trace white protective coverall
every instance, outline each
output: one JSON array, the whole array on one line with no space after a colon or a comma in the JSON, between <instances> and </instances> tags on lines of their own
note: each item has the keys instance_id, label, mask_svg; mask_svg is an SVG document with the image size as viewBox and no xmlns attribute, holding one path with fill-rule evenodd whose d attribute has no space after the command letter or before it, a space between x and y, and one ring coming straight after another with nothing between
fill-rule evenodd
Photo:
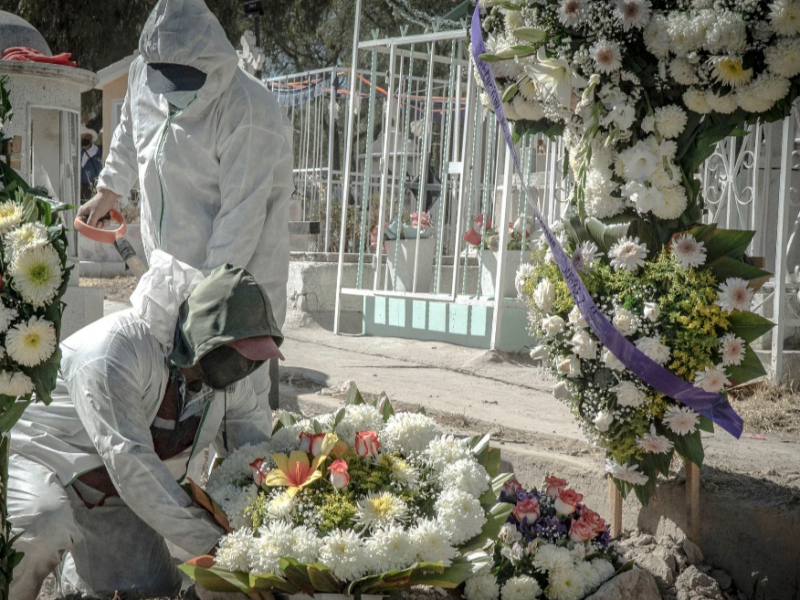
<instances>
[{"instance_id":1,"label":"white protective coverall","mask_svg":"<svg viewBox=\"0 0 800 600\"><path fill-rule=\"evenodd\" d=\"M138 178L141 194L142 237L147 259L158 248L207 274L225 263L246 268L267 291L278 327L282 327L286 316L289 255L288 207L293 191L293 135L288 119L270 90L238 67L239 57L216 18L202 0L160 0L146 23L140 41L140 54L130 67L128 89L119 126L114 133L109 155L97 185L125 197ZM147 84L147 63L172 63L192 66L208 75L196 98L186 109L171 115L166 97L151 92ZM267 406L268 368L262 368L253 375L254 386L263 406Z\"/></svg>"},{"instance_id":2,"label":"white protective coverall","mask_svg":"<svg viewBox=\"0 0 800 600\"><path fill-rule=\"evenodd\" d=\"M163 399L169 376L168 357L172 349L179 307L204 276L160 251L153 251L150 268L132 297L133 307L91 324L62 343L61 372L52 405L32 404L13 429L9 481L9 512L14 534L22 534L15 547L26 554L15 572L10 592L13 600L35 600L44 577L57 568L64 553L68 552L73 575L67 588L90 594L125 589L155 596L170 596L178 592L181 579L166 548L165 538L194 556L205 554L218 542L223 532L178 486L191 460L213 441L222 450L221 431L225 428L231 450L243 444L265 442L271 431L271 415L260 409L249 378L225 392L217 392L205 409L192 449L164 463L155 453L150 430ZM75 480L82 475L104 465L119 496L89 510L83 501L92 490Z\"/></svg>"}]
</instances>

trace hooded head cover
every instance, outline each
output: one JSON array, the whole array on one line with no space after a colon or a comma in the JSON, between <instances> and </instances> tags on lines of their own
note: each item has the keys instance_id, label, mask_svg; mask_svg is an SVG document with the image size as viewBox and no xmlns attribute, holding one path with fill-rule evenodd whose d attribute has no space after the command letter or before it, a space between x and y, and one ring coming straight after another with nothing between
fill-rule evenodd
<instances>
[{"instance_id":1,"label":"hooded head cover","mask_svg":"<svg viewBox=\"0 0 800 600\"><path fill-rule=\"evenodd\" d=\"M208 100L218 97L229 85L238 67L239 58L218 20L208 8L203 0L160 0L150 15L141 35L139 47L144 62L161 70L164 63L188 66L206 75L205 83L198 93L198 98Z\"/></svg>"},{"instance_id":2,"label":"hooded head cover","mask_svg":"<svg viewBox=\"0 0 800 600\"><path fill-rule=\"evenodd\" d=\"M201 358L210 352L236 341L270 335L278 347L283 343L283 336L275 321L269 299L265 291L247 271L239 267L224 265L216 269L196 287L189 297L181 304L175 338L175 345L170 357L171 363L180 368L191 368L198 364Z\"/></svg>"}]
</instances>

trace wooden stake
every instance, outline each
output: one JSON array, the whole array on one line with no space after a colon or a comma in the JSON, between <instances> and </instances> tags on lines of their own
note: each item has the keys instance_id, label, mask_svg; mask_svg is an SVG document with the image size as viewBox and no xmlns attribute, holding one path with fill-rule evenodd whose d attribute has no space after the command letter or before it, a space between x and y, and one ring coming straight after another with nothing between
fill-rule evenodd
<instances>
[{"instance_id":1,"label":"wooden stake","mask_svg":"<svg viewBox=\"0 0 800 600\"><path fill-rule=\"evenodd\" d=\"M623 500L621 494L614 483L613 479L609 478L609 501L612 511L612 516L610 533L612 538L617 538L622 534L623 504Z\"/></svg>"},{"instance_id":2,"label":"wooden stake","mask_svg":"<svg viewBox=\"0 0 800 600\"><path fill-rule=\"evenodd\" d=\"M687 535L691 541L699 545L700 541L700 468L691 461L685 460L686 483Z\"/></svg>"}]
</instances>

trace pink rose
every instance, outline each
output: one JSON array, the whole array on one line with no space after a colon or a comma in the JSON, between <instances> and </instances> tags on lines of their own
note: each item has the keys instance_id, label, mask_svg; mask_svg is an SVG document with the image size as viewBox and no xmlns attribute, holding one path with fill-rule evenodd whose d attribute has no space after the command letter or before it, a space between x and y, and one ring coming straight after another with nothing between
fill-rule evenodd
<instances>
[{"instance_id":1,"label":"pink rose","mask_svg":"<svg viewBox=\"0 0 800 600\"><path fill-rule=\"evenodd\" d=\"M254 462L250 463L250 466L253 470L253 477L255 482L258 486L262 485L266 477L268 470L266 467L266 459L256 459Z\"/></svg>"},{"instance_id":2,"label":"pink rose","mask_svg":"<svg viewBox=\"0 0 800 600\"><path fill-rule=\"evenodd\" d=\"M582 500L584 496L572 490L562 490L559 491L554 503L554 506L557 512L562 515L569 515L575 512L577 506Z\"/></svg>"},{"instance_id":3,"label":"pink rose","mask_svg":"<svg viewBox=\"0 0 800 600\"><path fill-rule=\"evenodd\" d=\"M545 479L545 483L547 484L546 493L550 497L555 499L558 495L559 491L565 489L568 485L566 480L558 478L554 476L546 476Z\"/></svg>"},{"instance_id":4,"label":"pink rose","mask_svg":"<svg viewBox=\"0 0 800 600\"><path fill-rule=\"evenodd\" d=\"M585 542L595 537L596 533L592 525L581 519L577 520L573 520L570 529L569 536L572 541L578 543Z\"/></svg>"},{"instance_id":5,"label":"pink rose","mask_svg":"<svg viewBox=\"0 0 800 600\"><path fill-rule=\"evenodd\" d=\"M304 432L300 434L300 450L315 456L319 456L322 446L323 441L325 437L325 433L319 434L310 434Z\"/></svg>"},{"instance_id":6,"label":"pink rose","mask_svg":"<svg viewBox=\"0 0 800 600\"><path fill-rule=\"evenodd\" d=\"M527 517L527 521L530 525L540 517L540 505L538 499L534 498L527 498L517 503L512 512L519 522L522 523Z\"/></svg>"},{"instance_id":7,"label":"pink rose","mask_svg":"<svg viewBox=\"0 0 800 600\"><path fill-rule=\"evenodd\" d=\"M582 520L592 526L596 534L600 534L606 531L606 524L603 518L596 512L583 506L580 515Z\"/></svg>"},{"instance_id":8,"label":"pink rose","mask_svg":"<svg viewBox=\"0 0 800 600\"><path fill-rule=\"evenodd\" d=\"M364 431L356 433L355 448L358 455L362 457L372 456L373 457L377 455L381 445L379 441L377 432L373 431Z\"/></svg>"},{"instance_id":9,"label":"pink rose","mask_svg":"<svg viewBox=\"0 0 800 600\"><path fill-rule=\"evenodd\" d=\"M349 484L350 478L349 479L348 465L343 459L337 459L327 468L330 473L330 481L334 488L339 489L343 489Z\"/></svg>"},{"instance_id":10,"label":"pink rose","mask_svg":"<svg viewBox=\"0 0 800 600\"><path fill-rule=\"evenodd\" d=\"M515 494L519 491L524 489L521 483L515 478L513 478L505 483L503 488L507 493L511 494Z\"/></svg>"}]
</instances>

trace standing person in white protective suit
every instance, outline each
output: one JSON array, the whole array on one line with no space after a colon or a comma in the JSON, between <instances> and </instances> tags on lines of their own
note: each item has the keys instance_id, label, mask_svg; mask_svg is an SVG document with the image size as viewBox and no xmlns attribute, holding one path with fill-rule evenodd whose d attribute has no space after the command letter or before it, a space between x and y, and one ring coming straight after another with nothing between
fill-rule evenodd
<instances>
[{"instance_id":1,"label":"standing person in white protective suit","mask_svg":"<svg viewBox=\"0 0 800 600\"><path fill-rule=\"evenodd\" d=\"M238 67L239 57L218 21L202 0L160 0L148 19L140 39L140 54L130 67L128 91L107 161L97 183L98 194L78 211L92 227L131 190L138 177L141 200L142 237L147 259L157 248L206 273L225 263L244 266L267 289L278 325L282 327L286 315L289 254L288 205L294 189L292 135L288 120L270 90ZM266 367L254 375L253 382L263 408L268 406L269 376Z\"/></svg>"},{"instance_id":2,"label":"standing person in white protective suit","mask_svg":"<svg viewBox=\"0 0 800 600\"><path fill-rule=\"evenodd\" d=\"M63 358L52 405L32 404L13 429L8 488L8 507L14 535L21 534L14 546L25 556L14 572L10 596L15 600L35 600L45 577L58 568L62 591L101 596L119 589L149 596L173 596L180 590L181 577L170 556L165 539L195 556L209 553L224 533L189 497L178 484L185 476L189 461L213 441L222 455L246 443L264 443L273 428L267 412L260 409L248 375L266 360L279 357L282 340L265 291L244 269L227 265L215 269L205 280L201 273L159 251L152 252L150 268L132 297L133 307L90 325L61 343Z\"/></svg>"}]
</instances>

